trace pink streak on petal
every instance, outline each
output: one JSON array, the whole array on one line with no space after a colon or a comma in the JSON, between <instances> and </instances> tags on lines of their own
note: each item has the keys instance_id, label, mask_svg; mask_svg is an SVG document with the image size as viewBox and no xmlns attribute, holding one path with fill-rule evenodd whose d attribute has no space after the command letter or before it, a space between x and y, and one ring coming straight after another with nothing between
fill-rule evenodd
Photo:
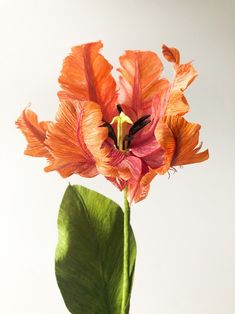
<instances>
[{"instance_id":1,"label":"pink streak on petal","mask_svg":"<svg viewBox=\"0 0 235 314\"><path fill-rule=\"evenodd\" d=\"M128 167L131 173L131 177L134 180L138 179L139 173L141 172L142 166L142 162L140 158L133 156L127 156L122 163L122 165L124 165Z\"/></svg>"},{"instance_id":2,"label":"pink streak on petal","mask_svg":"<svg viewBox=\"0 0 235 314\"><path fill-rule=\"evenodd\" d=\"M120 164L125 158L125 154L113 146L110 142L106 141L105 144L106 145L110 147L110 150L108 156L107 156L110 160L110 165L115 166L113 167L120 165Z\"/></svg>"},{"instance_id":3,"label":"pink streak on petal","mask_svg":"<svg viewBox=\"0 0 235 314\"><path fill-rule=\"evenodd\" d=\"M128 200L130 204L133 202L135 203L144 198L147 194L143 197L143 188L145 188L146 192L147 193L148 191L148 186L147 188L142 186L141 183L141 178L149 171L147 165L140 159L134 158L136 159L134 163L135 164L137 168L136 169L135 176L132 177L128 182Z\"/></svg>"},{"instance_id":4,"label":"pink streak on petal","mask_svg":"<svg viewBox=\"0 0 235 314\"><path fill-rule=\"evenodd\" d=\"M133 140L132 141L132 148L135 149L141 146L146 144L147 141L148 145L151 141L152 145L153 145L157 144L154 134L155 129L158 122L160 118L164 115L166 108L166 103L169 91L169 88L166 90L160 95L155 96L152 102L152 105L149 112L148 113L152 115L150 117L151 123L146 126L135 135ZM155 140L155 144L154 143Z\"/></svg>"}]
</instances>

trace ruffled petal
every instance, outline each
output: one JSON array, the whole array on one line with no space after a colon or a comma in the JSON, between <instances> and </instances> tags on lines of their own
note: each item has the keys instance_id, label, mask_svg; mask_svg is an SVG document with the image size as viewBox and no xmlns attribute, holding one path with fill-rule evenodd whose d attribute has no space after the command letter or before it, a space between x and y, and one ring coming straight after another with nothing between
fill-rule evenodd
<instances>
[{"instance_id":1,"label":"ruffled petal","mask_svg":"<svg viewBox=\"0 0 235 314\"><path fill-rule=\"evenodd\" d=\"M26 138L26 139L28 143L27 147L24 153L31 156L36 157L43 157L50 158L51 156L46 145L45 146L46 133L48 129L48 127L51 122L44 122L46 121L39 122L36 114L28 108L27 108L25 109L24 109L21 115L16 122L16 126L20 129Z\"/></svg>"},{"instance_id":2,"label":"ruffled petal","mask_svg":"<svg viewBox=\"0 0 235 314\"><path fill-rule=\"evenodd\" d=\"M189 106L187 100L183 94L184 90L188 87L197 76L197 73L191 63L187 63L189 64L183 64L175 67L175 77L169 100L166 111L167 116L168 115L183 115L189 111Z\"/></svg>"},{"instance_id":3,"label":"ruffled petal","mask_svg":"<svg viewBox=\"0 0 235 314\"><path fill-rule=\"evenodd\" d=\"M153 98L158 94L161 94L162 90L165 90L169 83L166 79L159 79L163 69L163 65L159 58L155 53L148 51L127 51L124 55L120 57L120 61L121 67L118 71L121 73L120 82L119 102L124 105L131 108L130 113L129 113L132 120L136 120L145 114L149 109L151 107Z\"/></svg>"},{"instance_id":4,"label":"ruffled petal","mask_svg":"<svg viewBox=\"0 0 235 314\"><path fill-rule=\"evenodd\" d=\"M143 187L145 190L150 187L150 184L155 177L158 173L156 170L157 169L149 169L149 171L142 177L141 182L140 182Z\"/></svg>"},{"instance_id":5,"label":"ruffled petal","mask_svg":"<svg viewBox=\"0 0 235 314\"><path fill-rule=\"evenodd\" d=\"M54 159L45 170L47 171L58 170L63 177L67 177L75 173L85 177L93 177L99 173L96 166L96 163L104 152L101 148L102 142L107 136L107 129L103 128L100 128L102 115L101 110L99 105L93 102L82 102L71 99L62 98L61 101L59 110L57 116L57 121L49 127L46 143L50 148L50 152L54 155ZM97 144L97 147L93 147L95 146L94 140Z\"/></svg>"},{"instance_id":6,"label":"ruffled petal","mask_svg":"<svg viewBox=\"0 0 235 314\"><path fill-rule=\"evenodd\" d=\"M162 46L162 51L163 55L167 61L172 63L179 64L180 64L180 53L178 49L174 48L175 47L170 48L165 45Z\"/></svg>"},{"instance_id":7,"label":"ruffled petal","mask_svg":"<svg viewBox=\"0 0 235 314\"><path fill-rule=\"evenodd\" d=\"M198 75L191 62L184 64L180 64L180 55L179 51L175 48L169 48L165 45L163 45L162 49L164 57L170 62L174 63L174 79L166 111L166 115L183 115L189 111L189 106L186 98L183 93L186 89L193 81Z\"/></svg>"},{"instance_id":8,"label":"ruffled petal","mask_svg":"<svg viewBox=\"0 0 235 314\"><path fill-rule=\"evenodd\" d=\"M82 101L93 101L101 105L103 114L105 120L110 121L116 112L115 108L117 96L116 91L116 84L111 74L112 66L107 61L98 51L104 46L100 41L98 42L90 43L79 46L73 47L70 55L65 58L59 81L62 87L70 96Z\"/></svg>"},{"instance_id":9,"label":"ruffled petal","mask_svg":"<svg viewBox=\"0 0 235 314\"><path fill-rule=\"evenodd\" d=\"M163 118L163 124L164 126L161 132L161 127L156 131L159 142L162 144L166 151L166 165L169 166L169 160L171 159L170 166L178 166L195 163L201 162L207 160L209 156L208 150L199 153L201 146L199 143L199 135L200 125L195 123L190 123L186 121L183 117L179 116L167 116ZM174 145L173 138L175 142L175 149Z\"/></svg>"}]
</instances>

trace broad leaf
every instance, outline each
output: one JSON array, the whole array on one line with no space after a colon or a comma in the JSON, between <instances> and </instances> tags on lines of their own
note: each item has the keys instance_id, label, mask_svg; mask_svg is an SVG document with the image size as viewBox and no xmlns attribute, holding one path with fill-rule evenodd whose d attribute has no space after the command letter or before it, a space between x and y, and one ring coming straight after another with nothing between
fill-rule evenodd
<instances>
[{"instance_id":1,"label":"broad leaf","mask_svg":"<svg viewBox=\"0 0 235 314\"><path fill-rule=\"evenodd\" d=\"M57 281L67 307L72 314L120 314L122 295L123 242L123 212L121 208L111 200L96 192L80 186L69 186L66 191L60 209L58 220L59 238L56 253L56 273ZM130 229L130 273L131 287L133 278L136 253L136 245L133 232Z\"/></svg>"}]
</instances>

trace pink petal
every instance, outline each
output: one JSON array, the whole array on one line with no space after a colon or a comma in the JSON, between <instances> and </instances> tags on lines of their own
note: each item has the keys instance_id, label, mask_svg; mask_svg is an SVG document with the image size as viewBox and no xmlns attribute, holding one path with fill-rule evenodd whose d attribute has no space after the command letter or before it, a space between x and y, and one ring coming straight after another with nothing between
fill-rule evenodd
<instances>
[{"instance_id":1,"label":"pink petal","mask_svg":"<svg viewBox=\"0 0 235 314\"><path fill-rule=\"evenodd\" d=\"M149 171L147 165L140 159L134 158L136 159L133 165L135 164L136 168L135 176L132 177L128 182L128 195L127 195L129 203L136 203L146 197L148 193L149 189L149 185L142 185L141 182L142 177Z\"/></svg>"}]
</instances>

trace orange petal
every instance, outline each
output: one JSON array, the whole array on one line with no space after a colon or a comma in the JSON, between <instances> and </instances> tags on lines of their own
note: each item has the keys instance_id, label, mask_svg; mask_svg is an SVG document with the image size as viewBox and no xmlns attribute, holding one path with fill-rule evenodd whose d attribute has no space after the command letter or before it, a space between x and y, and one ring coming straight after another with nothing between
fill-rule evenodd
<instances>
[{"instance_id":1,"label":"orange petal","mask_svg":"<svg viewBox=\"0 0 235 314\"><path fill-rule=\"evenodd\" d=\"M103 163L108 162L108 157L109 149L103 146L104 141L108 138L108 129L100 126L104 123L102 122L103 116L100 107L97 103L93 102L88 102L83 102L79 104L78 110L78 114L81 118L81 130L80 135L83 139L85 144L98 164L102 162Z\"/></svg>"},{"instance_id":2,"label":"orange petal","mask_svg":"<svg viewBox=\"0 0 235 314\"><path fill-rule=\"evenodd\" d=\"M164 150L164 159L163 166L157 169L155 173L162 174L166 173L169 169L171 166L171 162L175 151L176 145L174 135L168 125L164 118L159 121L155 130L155 136L157 140L160 145ZM148 175L150 180L151 178L152 180L152 174L154 178L154 170Z\"/></svg>"},{"instance_id":3,"label":"orange petal","mask_svg":"<svg viewBox=\"0 0 235 314\"><path fill-rule=\"evenodd\" d=\"M116 84L110 73L112 69L112 67L107 61L98 51L103 47L102 42L98 42L90 43L79 46L73 47L70 55L65 58L59 81L62 88L70 94L70 96L78 100L87 101L93 101L98 103L101 105L105 120L110 121L114 115L117 95L116 94Z\"/></svg>"},{"instance_id":4,"label":"orange petal","mask_svg":"<svg viewBox=\"0 0 235 314\"><path fill-rule=\"evenodd\" d=\"M166 111L167 116L168 115L183 115L189 111L189 106L187 101L183 93L185 90L192 82L197 76L197 73L191 63L186 63L188 64L183 64L175 67L175 77L172 88L169 100Z\"/></svg>"},{"instance_id":5,"label":"orange petal","mask_svg":"<svg viewBox=\"0 0 235 314\"><path fill-rule=\"evenodd\" d=\"M183 93L196 77L197 73L193 66L192 66L191 62L186 64L180 64L180 55L179 51L175 48L170 48L163 44L162 50L164 57L170 62L174 63L174 79L166 111L166 115L183 115L189 111L189 106L187 101Z\"/></svg>"},{"instance_id":6,"label":"orange petal","mask_svg":"<svg viewBox=\"0 0 235 314\"><path fill-rule=\"evenodd\" d=\"M166 60L173 63L178 64L180 63L180 54L178 49L171 47L173 48L170 48L165 45L163 45L162 48L162 52Z\"/></svg>"},{"instance_id":7,"label":"orange petal","mask_svg":"<svg viewBox=\"0 0 235 314\"><path fill-rule=\"evenodd\" d=\"M168 87L169 83L166 79L159 79L163 69L163 65L159 58L155 53L148 51L143 52L141 51L127 51L124 55L120 57L121 68L118 69L122 76L120 78L120 95L119 102L124 105L132 108L133 112L134 110L135 117L130 117L136 119L143 115L143 112L151 106L152 100L157 94L159 94Z\"/></svg>"},{"instance_id":8,"label":"orange petal","mask_svg":"<svg viewBox=\"0 0 235 314\"><path fill-rule=\"evenodd\" d=\"M138 190L137 189L136 197L134 201L135 203L140 201L147 197L148 194L150 189L150 184L157 174L158 174L157 169L153 169L149 168L147 173L143 175L139 183Z\"/></svg>"},{"instance_id":9,"label":"orange petal","mask_svg":"<svg viewBox=\"0 0 235 314\"><path fill-rule=\"evenodd\" d=\"M176 74L174 82L174 89L177 89L183 91L190 85L197 76L198 75L191 62L190 63L184 64L179 65L176 69Z\"/></svg>"},{"instance_id":10,"label":"orange petal","mask_svg":"<svg viewBox=\"0 0 235 314\"><path fill-rule=\"evenodd\" d=\"M171 166L177 166L195 163L204 161L208 159L209 155L208 150L202 151L204 152L199 152L201 145L198 146L199 140L199 135L200 125L195 123L190 123L186 121L183 117L179 116L168 116L164 118L164 119L172 133L174 137L176 144L174 155L171 162Z\"/></svg>"},{"instance_id":11,"label":"orange petal","mask_svg":"<svg viewBox=\"0 0 235 314\"><path fill-rule=\"evenodd\" d=\"M107 141L106 141L103 146L105 150L105 156L107 156L108 157L101 159L97 165L99 172L108 178L110 178L110 181L115 182L116 178L119 186L119 180L121 183L123 179L124 181L128 180L131 176L131 173L129 164L126 159L126 155L122 152L117 149L111 144Z\"/></svg>"},{"instance_id":12,"label":"orange petal","mask_svg":"<svg viewBox=\"0 0 235 314\"><path fill-rule=\"evenodd\" d=\"M149 173L148 171L142 178L141 180L141 184L143 187L147 187L145 189L150 186L150 184L151 182L158 173L156 170L157 169L149 169Z\"/></svg>"},{"instance_id":13,"label":"orange petal","mask_svg":"<svg viewBox=\"0 0 235 314\"><path fill-rule=\"evenodd\" d=\"M139 182L135 185L129 184L128 187L129 195L128 199L131 204L131 202L135 203L139 202L146 198L149 192L150 188L150 184L143 185L141 182L141 178ZM134 194L133 195L133 196L130 195ZM134 193L133 191L134 188Z\"/></svg>"},{"instance_id":14,"label":"orange petal","mask_svg":"<svg viewBox=\"0 0 235 314\"><path fill-rule=\"evenodd\" d=\"M67 177L75 173L79 174L86 177L92 177L98 174L96 163L96 159L100 153L98 151L104 138L107 137L107 128L100 128L102 115L100 107L98 104L90 102L81 102L71 99L64 99L61 100L60 107L57 116L57 122L50 126L48 132L48 136L46 142L55 158L45 170L47 171L58 170L63 177ZM97 148L93 147L94 143L90 136L94 137L94 132L96 132L96 138Z\"/></svg>"},{"instance_id":15,"label":"orange petal","mask_svg":"<svg viewBox=\"0 0 235 314\"><path fill-rule=\"evenodd\" d=\"M17 127L21 130L24 135L25 136L28 143L27 147L24 153L31 156L38 157L44 157L49 158L50 154L46 145L45 146L46 133L50 122L38 122L38 119L36 114L28 108L24 109L21 115L16 122Z\"/></svg>"}]
</instances>

